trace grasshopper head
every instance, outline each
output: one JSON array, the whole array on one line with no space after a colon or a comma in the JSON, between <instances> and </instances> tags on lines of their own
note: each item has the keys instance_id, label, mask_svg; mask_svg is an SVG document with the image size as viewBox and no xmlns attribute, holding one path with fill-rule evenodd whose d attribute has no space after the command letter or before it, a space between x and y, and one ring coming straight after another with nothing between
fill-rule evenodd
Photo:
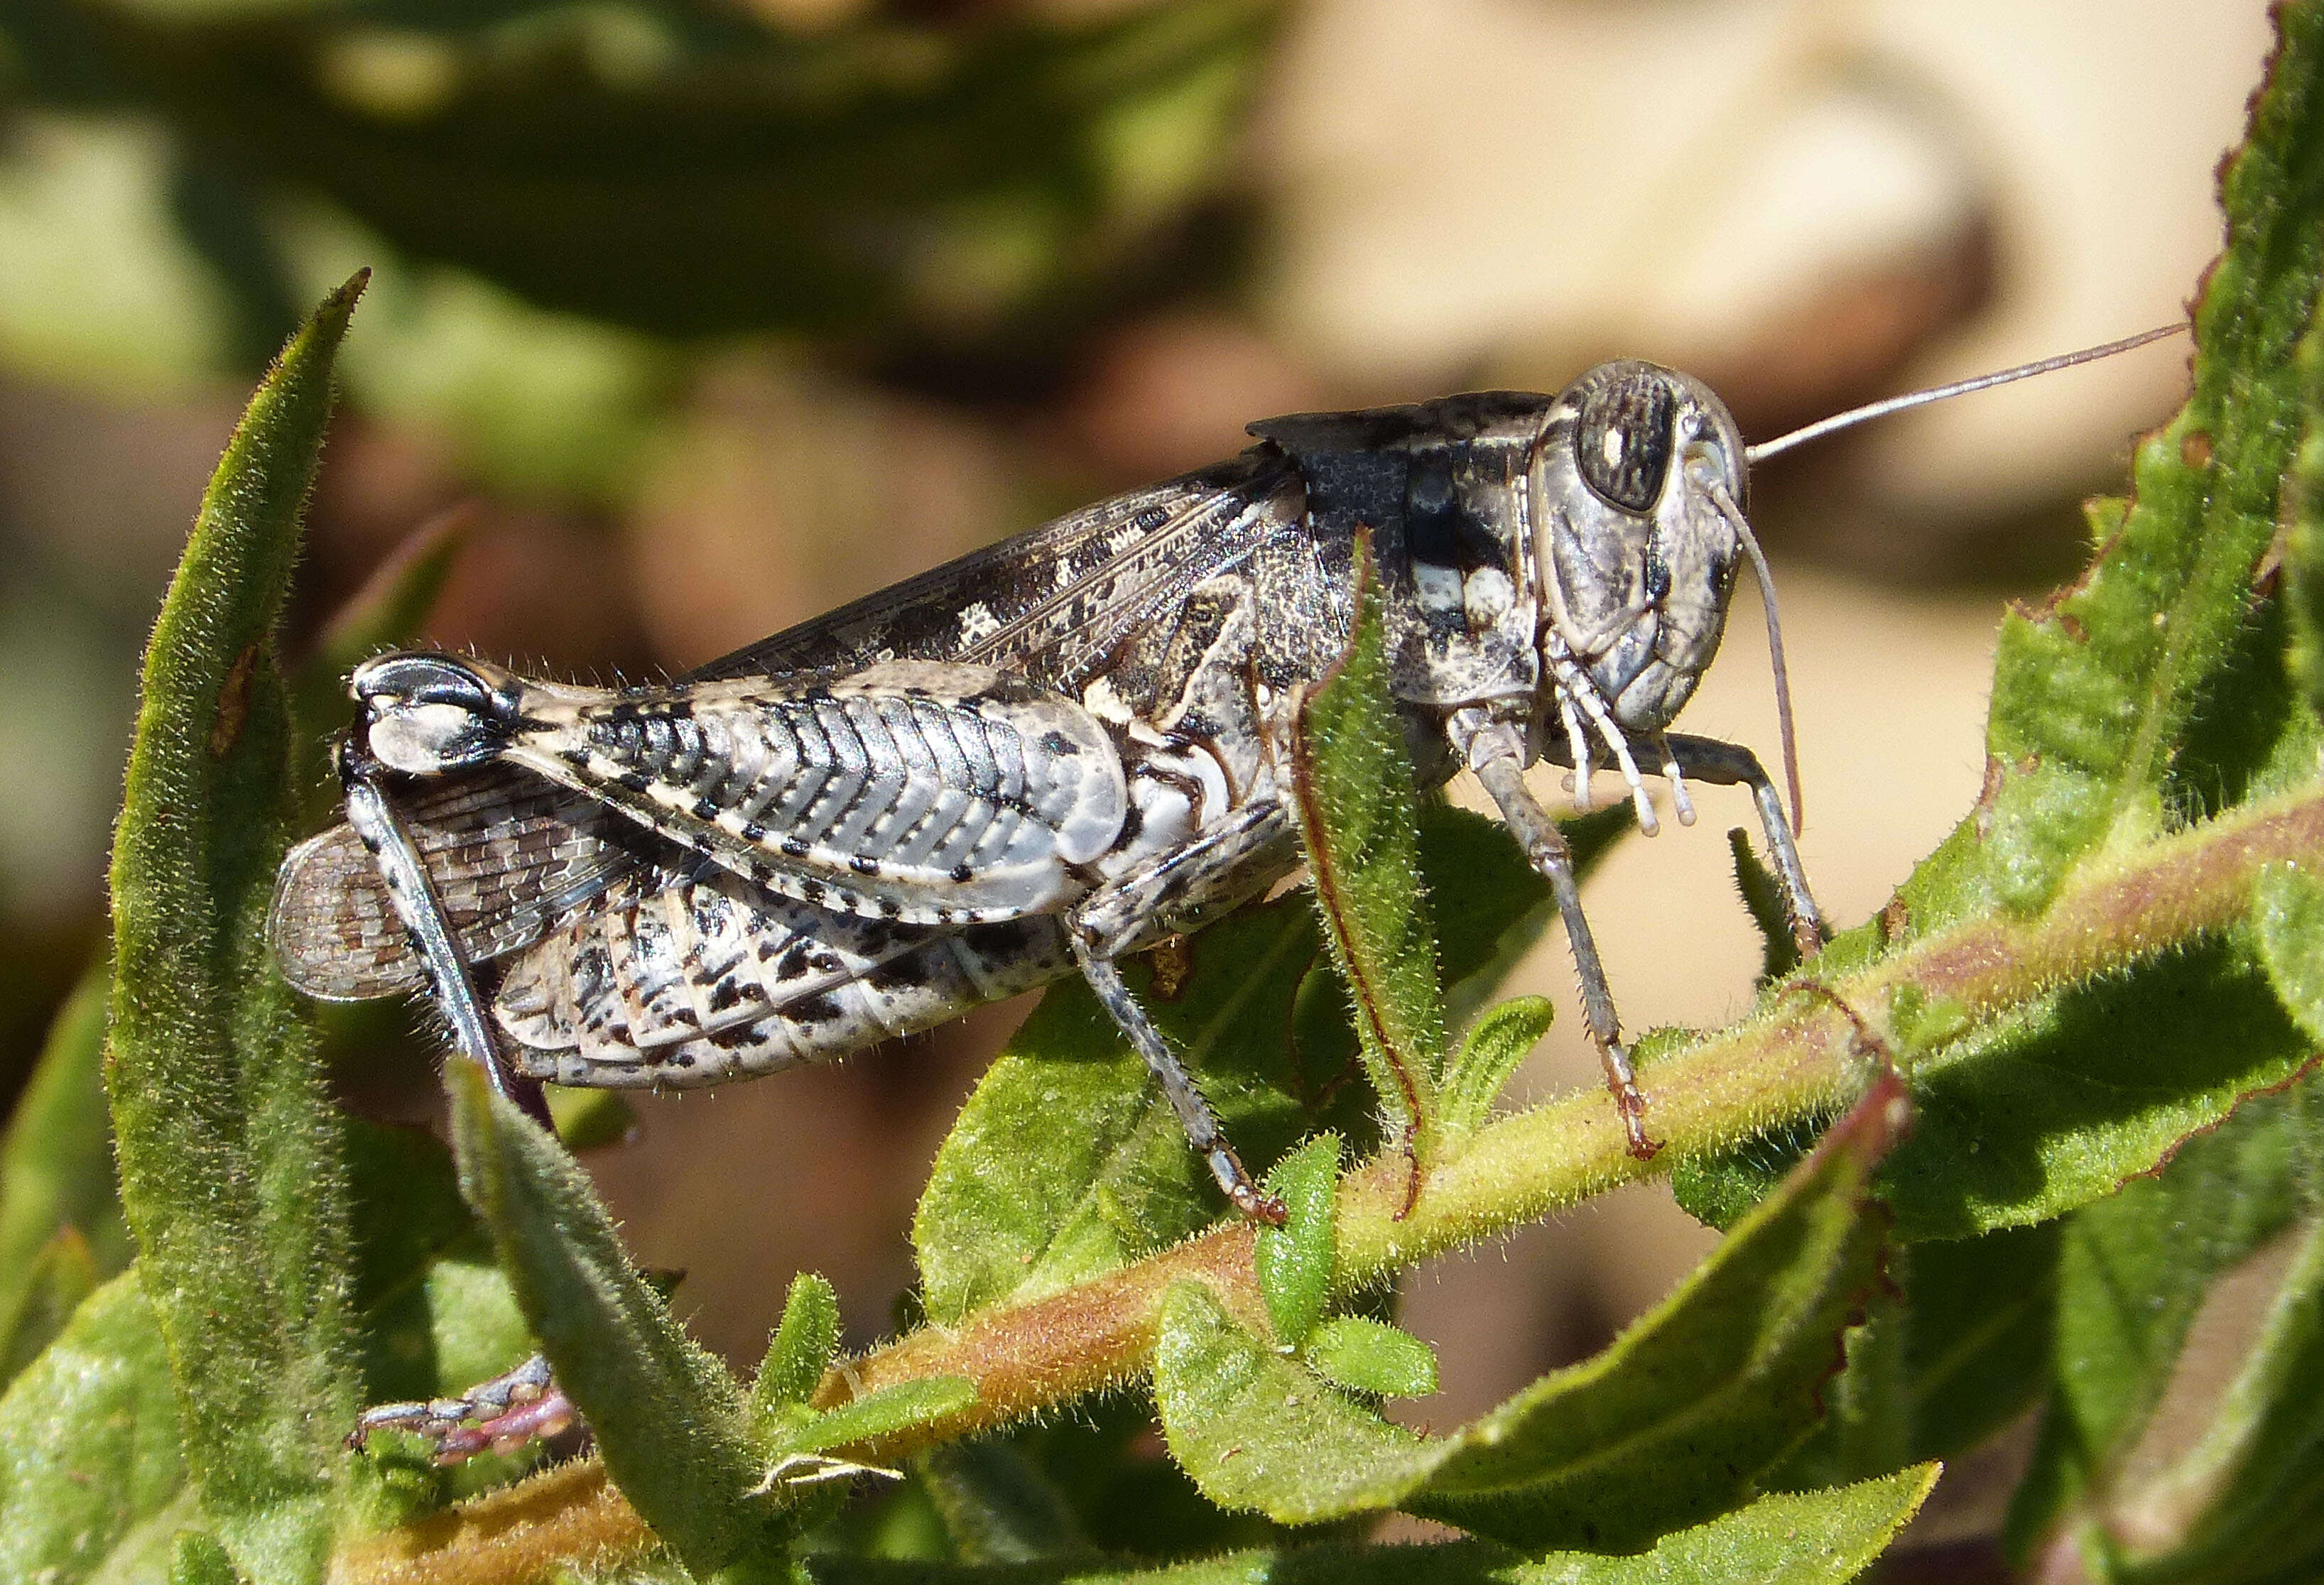
<instances>
[{"instance_id":1,"label":"grasshopper head","mask_svg":"<svg viewBox=\"0 0 2324 1585\"><path fill-rule=\"evenodd\" d=\"M412 775L436 775L488 762L498 755L517 716L519 682L511 675L479 662L431 652L412 651L385 655L357 667L350 681L351 692L363 709L357 731L378 760L388 768Z\"/></svg>"},{"instance_id":2,"label":"grasshopper head","mask_svg":"<svg viewBox=\"0 0 2324 1585\"><path fill-rule=\"evenodd\" d=\"M1738 562L1745 553L1738 506L1745 490L1744 444L1726 407L1701 381L1650 363L1626 361L1600 364L1573 382L1554 403L1533 463L1536 546L1547 645L1552 631L1594 685L1614 721L1626 731L1650 733L1661 731L1685 704L1720 644Z\"/></svg>"}]
</instances>

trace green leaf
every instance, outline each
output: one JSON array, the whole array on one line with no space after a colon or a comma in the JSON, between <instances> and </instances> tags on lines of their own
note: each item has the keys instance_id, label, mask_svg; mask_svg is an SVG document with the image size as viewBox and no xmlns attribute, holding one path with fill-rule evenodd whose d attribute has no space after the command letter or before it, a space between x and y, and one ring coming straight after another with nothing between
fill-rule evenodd
<instances>
[{"instance_id":1,"label":"green leaf","mask_svg":"<svg viewBox=\"0 0 2324 1585\"><path fill-rule=\"evenodd\" d=\"M136 1273L112 1280L84 1304L57 1341L0 1396L0 1578L68 1585L87 1580L158 1578L171 1533L198 1520L180 1444L179 1411L161 1329ZM141 1557L160 1566L129 1567Z\"/></svg>"},{"instance_id":2,"label":"green leaf","mask_svg":"<svg viewBox=\"0 0 2324 1585\"><path fill-rule=\"evenodd\" d=\"M927 1563L905 1569L843 1555L823 1554L800 1559L801 1577L816 1585L1843 1585L1861 1573L1918 1509L1937 1480L1937 1469L1925 1466L1837 1490L1767 1497L1725 1516L1665 1536L1650 1551L1627 1557L1555 1552L1528 1561L1477 1542L1425 1545L1287 1545L1156 1567L1102 1563L1077 1567L967 1568Z\"/></svg>"},{"instance_id":3,"label":"green leaf","mask_svg":"<svg viewBox=\"0 0 2324 1585\"><path fill-rule=\"evenodd\" d=\"M1436 1132L1435 1090L1446 1045L1435 937L1419 865L1416 798L1401 724L1389 696L1379 601L1367 539L1359 551L1358 614L1349 650L1297 707L1293 751L1295 801L1316 899L1343 983L1349 988L1364 1063L1393 1129L1402 1131L1419 1163L1434 1160Z\"/></svg>"},{"instance_id":4,"label":"green leaf","mask_svg":"<svg viewBox=\"0 0 2324 1585\"><path fill-rule=\"evenodd\" d=\"M2255 1342L2200 1436L2184 1456L2132 1499L2143 1524L2135 1543L2121 1549L2125 1571L2141 1580L2226 1581L2267 1578L2304 1562L2311 1572L2324 1562L2324 1221L2308 1223Z\"/></svg>"},{"instance_id":5,"label":"green leaf","mask_svg":"<svg viewBox=\"0 0 2324 1585\"><path fill-rule=\"evenodd\" d=\"M2210 703L2247 618L2254 580L2276 530L2279 485L2302 428L2301 383L2292 355L2311 318L2324 253L2324 169L2313 153L2324 142L2324 98L2315 72L2324 21L2310 6L2281 11L2282 41L2271 85L2255 103L2249 139L2221 175L2227 245L2209 272L2195 320L2198 347L2192 397L2178 416L2136 449L2131 503L2101 503L2091 514L2099 553L2081 578L2042 606L2013 614L2003 625L1987 744L1996 778L1989 795L1902 891L1917 930L1997 904L2020 911L2041 908L2068 870L2097 849L2148 837L2169 824L2172 801L2205 796L2199 780L2172 785L2174 758L2190 722Z\"/></svg>"},{"instance_id":6,"label":"green leaf","mask_svg":"<svg viewBox=\"0 0 2324 1585\"><path fill-rule=\"evenodd\" d=\"M48 1041L0 1141L0 1359L4 1383L43 1345L63 1318L54 1307L66 1290L52 1286L64 1273L57 1263L84 1262L90 1278L108 1277L126 1266L129 1243L117 1197L101 1064L111 970L102 963L92 969L56 1017ZM77 1255L51 1254L62 1230L74 1229L81 1241Z\"/></svg>"},{"instance_id":7,"label":"green leaf","mask_svg":"<svg viewBox=\"0 0 2324 1585\"><path fill-rule=\"evenodd\" d=\"M2280 1086L2309 1064L2316 1046L2286 1015L2243 929L2236 929L2033 1003L1914 1066L1915 1127L1883 1174L1881 1187L1904 1239L1966 1237L2001 1227L2030 1224L2103 1198L2126 1180L2154 1168L2190 1135L2215 1124L2249 1096Z\"/></svg>"},{"instance_id":8,"label":"green leaf","mask_svg":"<svg viewBox=\"0 0 2324 1585\"><path fill-rule=\"evenodd\" d=\"M0 1363L7 1379L13 1379L62 1332L75 1312L103 1280L87 1243L76 1228L65 1226L32 1257L22 1271L22 1292Z\"/></svg>"},{"instance_id":9,"label":"green leaf","mask_svg":"<svg viewBox=\"0 0 2324 1585\"><path fill-rule=\"evenodd\" d=\"M663 8L621 14L540 8L519 29L490 14L400 12L383 46L379 18L105 10L106 62L195 142L274 186L327 196L402 253L462 265L540 305L678 337L768 329L960 336L1036 306L1056 312L1159 245L1155 226L1194 196L1217 159L1257 69L1275 12L1254 0L1209 0L1194 6L1144 5L1092 25L1004 22L947 29L871 17L792 32L743 14L706 19Z\"/></svg>"},{"instance_id":10,"label":"green leaf","mask_svg":"<svg viewBox=\"0 0 2324 1585\"><path fill-rule=\"evenodd\" d=\"M928 1315L942 1324L1003 1297L1031 1298L1100 1273L1183 1237L1217 1217L1223 1204L1140 1062L1084 984L1076 980L1055 986L985 1075L938 1154L913 1225ZM1259 1171L1311 1126L1331 1126L1362 1138L1366 1100L1354 1086L1342 1086L1339 1104L1313 1110L1302 1103L1333 1075L1306 1072L1304 1053L1286 1041L1294 1002L1320 951L1311 904L1292 895L1236 913L1186 941L1194 969L1173 1000L1150 994L1151 973L1141 962L1126 964L1126 978L1171 1046L1185 1058L1244 1158Z\"/></svg>"},{"instance_id":11,"label":"green leaf","mask_svg":"<svg viewBox=\"0 0 2324 1585\"><path fill-rule=\"evenodd\" d=\"M1738 890L1763 939L1762 980L1778 981L1796 969L1801 962L1778 881L1753 852L1746 829L1735 826L1727 833Z\"/></svg>"},{"instance_id":12,"label":"green leaf","mask_svg":"<svg viewBox=\"0 0 2324 1585\"><path fill-rule=\"evenodd\" d=\"M1072 1414L1020 1424L1005 1433L1005 1441L1031 1464L1046 1486L1067 1500L1083 1534L1104 1553L1148 1558L1189 1558L1292 1539L1283 1528L1255 1514L1228 1512L1207 1501L1183 1470L1155 1442L1156 1415L1150 1392L1141 1384L1077 1403ZM1312 1531L1299 1539L1319 1539Z\"/></svg>"},{"instance_id":13,"label":"green leaf","mask_svg":"<svg viewBox=\"0 0 2324 1585\"><path fill-rule=\"evenodd\" d=\"M355 1251L352 1303L361 1329L364 1399L374 1404L447 1396L507 1370L534 1351L531 1337L506 1277L497 1269L489 1238L461 1199L449 1152L422 1129L345 1120ZM450 1470L434 1466L431 1445L389 1433L373 1439L366 1461L391 1494L397 1516L408 1522L511 1478L532 1462L536 1449L512 1455L483 1454Z\"/></svg>"},{"instance_id":14,"label":"green leaf","mask_svg":"<svg viewBox=\"0 0 2324 1585\"><path fill-rule=\"evenodd\" d=\"M549 1083L543 1089L558 1138L567 1149L577 1152L610 1147L628 1141L637 1129L636 1109L617 1091L607 1089L583 1089Z\"/></svg>"},{"instance_id":15,"label":"green leaf","mask_svg":"<svg viewBox=\"0 0 2324 1585\"><path fill-rule=\"evenodd\" d=\"M820 1381L837 1348L841 1325L836 1293L828 1280L816 1274L801 1272L795 1276L787 1295L785 1307L750 1393L752 1423L763 1432L784 1412L804 1406Z\"/></svg>"},{"instance_id":16,"label":"green leaf","mask_svg":"<svg viewBox=\"0 0 2324 1585\"><path fill-rule=\"evenodd\" d=\"M1259 1227L1255 1239L1254 1263L1261 1294L1277 1339L1289 1346L1301 1344L1322 1317L1331 1297L1336 1255L1336 1196L1342 1145L1336 1135L1318 1135L1278 1163L1265 1183L1268 1192L1283 1202L1287 1216L1283 1227Z\"/></svg>"},{"instance_id":17,"label":"green leaf","mask_svg":"<svg viewBox=\"0 0 2324 1585\"><path fill-rule=\"evenodd\" d=\"M2024 1557L2061 1544L2109 1506L2126 1461L2165 1390L2198 1310L2215 1279L2288 1224L2298 1210L2298 1175L2317 1147L2301 1097L2294 1093L2248 1101L2218 1131L2190 1140L2159 1176L2135 1181L2112 1198L2078 1212L2064 1226L2060 1255L2051 1402L2032 1468L2016 1496L2008 1524L2013 1550Z\"/></svg>"},{"instance_id":18,"label":"green leaf","mask_svg":"<svg viewBox=\"0 0 2324 1585\"><path fill-rule=\"evenodd\" d=\"M1427 892L1458 897L1461 905L1436 919L1448 1027L1459 1027L1475 1015L1556 916L1549 884L1526 862L1516 840L1496 819L1429 797L1420 806L1419 862ZM1584 881L1621 838L1635 829L1633 811L1627 802L1557 823L1572 855L1577 879Z\"/></svg>"},{"instance_id":19,"label":"green leaf","mask_svg":"<svg viewBox=\"0 0 2324 1585\"><path fill-rule=\"evenodd\" d=\"M1871 1180L1904 1120L1901 1086L1884 1079L1838 1124L1782 1188L1750 1212L1683 1286L1595 1359L1547 1377L1461 1433L1463 1451L1445 1462L1409 1508L1526 1548L1565 1544L1601 1551L1634 1551L1656 1535L1731 1507L1750 1491L1752 1478L1784 1454L1820 1418L1819 1389L1837 1365L1835 1344L1879 1283L1887 1217L1867 1199Z\"/></svg>"},{"instance_id":20,"label":"green leaf","mask_svg":"<svg viewBox=\"0 0 2324 1585\"><path fill-rule=\"evenodd\" d=\"M1779 1124L1713 1155L1682 1156L1673 1164L1671 1184L1676 1202L1693 1217L1717 1230L1727 1231L1770 1193L1809 1155L1822 1129L1822 1120L1802 1119Z\"/></svg>"},{"instance_id":21,"label":"green leaf","mask_svg":"<svg viewBox=\"0 0 2324 1585\"><path fill-rule=\"evenodd\" d=\"M1469 1031L1449 1065L1441 1094L1440 1113L1444 1131L1455 1138L1472 1131L1487 1119L1494 1103L1521 1063L1552 1026L1555 1006L1544 997L1528 996L1513 999L1489 1009Z\"/></svg>"},{"instance_id":22,"label":"green leaf","mask_svg":"<svg viewBox=\"0 0 2324 1585\"><path fill-rule=\"evenodd\" d=\"M782 1433L777 1443L780 1451L816 1452L835 1448L866 1445L876 1454L880 1441L954 1415L975 1403L978 1395L974 1382L962 1377L937 1376L901 1381L874 1390Z\"/></svg>"},{"instance_id":23,"label":"green leaf","mask_svg":"<svg viewBox=\"0 0 2324 1585\"><path fill-rule=\"evenodd\" d=\"M779 1510L752 1494L765 1470L747 1432L742 1396L723 1368L679 1329L653 1287L634 1268L586 1175L549 1136L491 1089L484 1073L469 1063L453 1063L445 1074L454 1101L454 1137L465 1196L489 1227L526 1316L566 1393L589 1421L609 1473L642 1517L698 1576L759 1553Z\"/></svg>"},{"instance_id":24,"label":"green leaf","mask_svg":"<svg viewBox=\"0 0 2324 1585\"><path fill-rule=\"evenodd\" d=\"M1966 1240L1924 1242L1891 1251L1886 1285L1868 1307L1866 1322L1848 1334L1847 1368L1823 1389L1826 1419L1766 1482L1787 1489L1812 1489L1893 1472L1913 1463L1963 1457L2018 1420L2048 1390L2059 1223L2005 1230Z\"/></svg>"},{"instance_id":25,"label":"green leaf","mask_svg":"<svg viewBox=\"0 0 2324 1585\"><path fill-rule=\"evenodd\" d=\"M1421 1485L1454 1443L1435 1443L1381 1418L1370 1407L1347 1397L1302 1364L1272 1350L1240 1324L1205 1286L1184 1281L1173 1286L1166 1299L1154 1364L1156 1397L1170 1453L1211 1500L1224 1507L1259 1510L1282 1524L1305 1524L1394 1507Z\"/></svg>"},{"instance_id":26,"label":"green leaf","mask_svg":"<svg viewBox=\"0 0 2324 1585\"><path fill-rule=\"evenodd\" d=\"M1007 1296L1030 1300L1166 1246L1215 1220L1222 1204L1145 1069L1078 980L1054 986L980 1083L938 1155L913 1226L928 1315L944 1323ZM1354 1048L1343 993L1317 967L1321 948L1314 909L1305 898L1289 896L1239 911L1185 941L1191 970L1171 1000L1151 995L1148 970L1134 961L1125 972L1159 1028L1189 1063L1247 1163L1259 1173L1302 1134L1331 1128L1360 1153L1378 1136L1373 1110L1362 1085L1342 1082ZM1459 887L1464 907L1445 921L1444 973L1452 984L1488 988L1545 918L1547 889L1498 825L1434 800L1419 811L1419 854L1432 885ZM1594 862L1628 826L1628 816L1569 824L1578 863Z\"/></svg>"},{"instance_id":27,"label":"green leaf","mask_svg":"<svg viewBox=\"0 0 2324 1585\"><path fill-rule=\"evenodd\" d=\"M335 1520L334 1480L347 1465L338 1440L359 1406L346 1287L349 1251L339 1134L306 1022L268 957L265 915L293 806L290 723L272 648L331 401L331 363L364 277L336 293L292 341L251 403L205 496L187 551L153 632L113 863L115 968L107 1070L124 1203L181 1396L188 1458L205 1512L241 1572L260 1584L319 1579Z\"/></svg>"},{"instance_id":28,"label":"green leaf","mask_svg":"<svg viewBox=\"0 0 2324 1585\"><path fill-rule=\"evenodd\" d=\"M1434 1350L1427 1342L1385 1322L1359 1316L1337 1316L1320 1323L1307 1337L1300 1350L1301 1359L1323 1378L1349 1390L1385 1396L1415 1397L1429 1396L1437 1390L1437 1367Z\"/></svg>"},{"instance_id":29,"label":"green leaf","mask_svg":"<svg viewBox=\"0 0 2324 1585\"><path fill-rule=\"evenodd\" d=\"M1924 1242L1905 1247L1897 1277L1904 1294L1903 1370L1908 1460L1955 1460L1974 1450L2017 1419L2047 1388L2061 1227L2053 1222L2032 1228L2004 1230L1968 1240Z\"/></svg>"},{"instance_id":30,"label":"green leaf","mask_svg":"<svg viewBox=\"0 0 2324 1585\"><path fill-rule=\"evenodd\" d=\"M170 1585L239 1585L239 1577L233 1565L231 1558L213 1536L198 1531L181 1531L173 1538L169 1570Z\"/></svg>"},{"instance_id":31,"label":"green leaf","mask_svg":"<svg viewBox=\"0 0 2324 1585\"><path fill-rule=\"evenodd\" d=\"M1895 1275L1910 1268L1911 1246L1891 1252L1888 1282L1867 1299L1859 1322L1844 1333L1844 1367L1821 1387L1822 1412L1820 1423L1762 1481L1775 1489L1812 1490L1896 1471L1907 1465L1911 1420L1903 1346L1909 1315Z\"/></svg>"},{"instance_id":32,"label":"green leaf","mask_svg":"<svg viewBox=\"0 0 2324 1585\"><path fill-rule=\"evenodd\" d=\"M2296 365L2306 417L2287 485L2290 526L2283 540L2283 599L2289 632L2288 670L2312 712L2324 715L2324 329L2313 325L2301 343Z\"/></svg>"},{"instance_id":33,"label":"green leaf","mask_svg":"<svg viewBox=\"0 0 2324 1585\"><path fill-rule=\"evenodd\" d=\"M996 1564L1084 1556L1095 1553L1067 1498L1019 1450L1005 1442L982 1438L936 1448L915 1461L915 1470L941 1515L958 1560L968 1564Z\"/></svg>"},{"instance_id":34,"label":"green leaf","mask_svg":"<svg viewBox=\"0 0 2324 1585\"><path fill-rule=\"evenodd\" d=\"M2324 1043L2324 881L2304 870L2287 864L2264 869L2255 888L2253 922L2260 959L2279 1001L2309 1042Z\"/></svg>"},{"instance_id":35,"label":"green leaf","mask_svg":"<svg viewBox=\"0 0 2324 1585\"><path fill-rule=\"evenodd\" d=\"M1757 1209L1683 1287L1594 1360L1550 1376L1447 1438L1426 1439L1388 1423L1250 1336L1205 1288L1177 1284L1167 1300L1155 1363L1156 1396L1172 1452L1213 1501L1296 1524L1397 1505L1531 1551L1561 1544L1626 1552L1731 1507L1818 1419L1817 1390L1837 1368L1837 1341L1878 1279L1883 1219L1865 1205L1869 1182L1900 1121L1901 1089L1891 1081L1877 1086L1784 1188Z\"/></svg>"}]
</instances>

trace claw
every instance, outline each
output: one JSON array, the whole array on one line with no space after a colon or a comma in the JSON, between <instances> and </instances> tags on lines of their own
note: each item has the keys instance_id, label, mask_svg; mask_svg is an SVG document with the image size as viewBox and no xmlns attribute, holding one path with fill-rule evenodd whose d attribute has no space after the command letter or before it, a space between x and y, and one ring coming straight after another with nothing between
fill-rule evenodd
<instances>
[{"instance_id":1,"label":"claw","mask_svg":"<svg viewBox=\"0 0 2324 1585\"><path fill-rule=\"evenodd\" d=\"M508 1372L480 1384L461 1396L384 1405L364 1411L345 1442L351 1451L364 1451L371 1435L380 1430L401 1430L435 1443L430 1461L440 1466L456 1465L484 1451L510 1454L536 1440L558 1434L577 1422L578 1411L554 1382L546 1359L536 1354Z\"/></svg>"}]
</instances>

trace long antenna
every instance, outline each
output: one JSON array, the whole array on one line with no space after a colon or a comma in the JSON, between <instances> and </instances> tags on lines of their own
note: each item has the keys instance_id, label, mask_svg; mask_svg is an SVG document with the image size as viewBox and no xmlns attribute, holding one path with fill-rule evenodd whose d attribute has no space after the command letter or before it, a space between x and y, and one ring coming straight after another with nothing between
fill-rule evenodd
<instances>
[{"instance_id":1,"label":"long antenna","mask_svg":"<svg viewBox=\"0 0 2324 1585\"><path fill-rule=\"evenodd\" d=\"M1788 684L1788 673L1773 576L1745 514L1723 483L1712 476L1708 484L1715 505L1731 526L1748 557L1760 593L1767 632L1784 771L1792 806L1792 824L1794 834L1803 830L1804 816L1793 708Z\"/></svg>"},{"instance_id":2,"label":"long antenna","mask_svg":"<svg viewBox=\"0 0 2324 1585\"><path fill-rule=\"evenodd\" d=\"M1828 417L1766 442L1747 447L1747 462L1754 465L1796 446L1870 419L1963 394L2108 357L2190 328L2186 323L2173 323L2107 344L2055 356L1948 384L1885 399Z\"/></svg>"}]
</instances>

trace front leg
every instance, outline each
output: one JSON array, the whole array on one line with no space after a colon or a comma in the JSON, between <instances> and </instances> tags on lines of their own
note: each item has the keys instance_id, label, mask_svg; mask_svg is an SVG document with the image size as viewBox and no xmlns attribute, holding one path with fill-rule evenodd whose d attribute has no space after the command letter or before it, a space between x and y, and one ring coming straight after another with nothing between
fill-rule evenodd
<instances>
[{"instance_id":1,"label":"front leg","mask_svg":"<svg viewBox=\"0 0 2324 1585\"><path fill-rule=\"evenodd\" d=\"M1707 784L1748 786L1752 795L1801 956L1803 960L1820 952L1831 935L1812 895L1792 829L1775 788L1756 755L1748 748L1713 739L1672 733L1665 739L1670 755L1683 773Z\"/></svg>"},{"instance_id":2,"label":"front leg","mask_svg":"<svg viewBox=\"0 0 2324 1585\"><path fill-rule=\"evenodd\" d=\"M1227 1198L1246 1218L1281 1226L1286 1213L1280 1201L1265 1194L1249 1175L1195 1081L1133 997L1119 972L1117 958L1153 935L1160 920L1232 889L1237 876L1269 871L1265 854L1288 841L1289 823L1281 805L1269 802L1246 806L1232 812L1222 825L1176 848L1152 856L1093 892L1067 916L1067 938L1085 980L1159 1083L1196 1152L1203 1156Z\"/></svg>"},{"instance_id":3,"label":"front leg","mask_svg":"<svg viewBox=\"0 0 2324 1585\"><path fill-rule=\"evenodd\" d=\"M1489 717L1482 709L1456 712L1448 726L1457 751L1493 798L1506 825L1523 848L1534 868L1549 881L1575 960L1584 1013L1626 1132L1630 1155L1641 1160L1651 1158L1661 1147L1647 1136L1644 1123L1645 1102L1620 1032L1612 996L1579 895L1571 851L1555 822L1524 786L1525 739L1521 726Z\"/></svg>"},{"instance_id":4,"label":"front leg","mask_svg":"<svg viewBox=\"0 0 2324 1585\"><path fill-rule=\"evenodd\" d=\"M483 1066L495 1089L540 1125L554 1131L540 1083L517 1072L495 1039L482 998L418 847L396 811L384 783L381 768L360 728L338 749L337 768L344 786L347 822L373 856L392 904L428 974L435 1005L448 1026L456 1052Z\"/></svg>"}]
</instances>

